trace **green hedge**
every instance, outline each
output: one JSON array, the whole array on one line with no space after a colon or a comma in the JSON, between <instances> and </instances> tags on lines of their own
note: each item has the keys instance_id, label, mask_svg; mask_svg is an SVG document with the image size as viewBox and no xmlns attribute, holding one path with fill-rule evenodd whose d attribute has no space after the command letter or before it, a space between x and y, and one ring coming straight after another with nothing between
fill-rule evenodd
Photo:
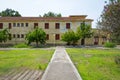
<instances>
[{"instance_id":1,"label":"green hedge","mask_svg":"<svg viewBox=\"0 0 120 80\"><path fill-rule=\"evenodd\" d=\"M28 45L24 43L22 43L12 46L15 48L30 48L30 46L28 46Z\"/></svg>"},{"instance_id":2,"label":"green hedge","mask_svg":"<svg viewBox=\"0 0 120 80\"><path fill-rule=\"evenodd\" d=\"M116 47L116 44L111 42L106 42L104 45L104 47L112 48Z\"/></svg>"}]
</instances>

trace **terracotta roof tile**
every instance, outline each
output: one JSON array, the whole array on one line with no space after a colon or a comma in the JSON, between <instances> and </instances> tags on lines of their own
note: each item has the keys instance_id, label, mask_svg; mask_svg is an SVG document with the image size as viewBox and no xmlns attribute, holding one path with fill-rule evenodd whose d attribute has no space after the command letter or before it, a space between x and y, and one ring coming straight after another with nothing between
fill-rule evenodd
<instances>
[{"instance_id":1,"label":"terracotta roof tile","mask_svg":"<svg viewBox=\"0 0 120 80\"><path fill-rule=\"evenodd\" d=\"M49 17L45 18L41 17L0 17L0 22L26 22L24 21L30 22L37 21L35 22L40 21L94 21L91 19L85 19L81 18L77 17L79 18L65 17L56 17L58 18L54 17Z\"/></svg>"}]
</instances>

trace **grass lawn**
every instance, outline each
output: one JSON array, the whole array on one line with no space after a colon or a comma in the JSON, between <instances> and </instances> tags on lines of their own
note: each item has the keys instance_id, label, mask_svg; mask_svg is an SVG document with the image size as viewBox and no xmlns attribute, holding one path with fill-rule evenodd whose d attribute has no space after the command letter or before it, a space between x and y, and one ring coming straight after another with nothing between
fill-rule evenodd
<instances>
[{"instance_id":1,"label":"grass lawn","mask_svg":"<svg viewBox=\"0 0 120 80\"><path fill-rule=\"evenodd\" d=\"M51 58L53 53L54 53L54 50L52 49L43 50L41 49L34 49L34 50L27 49L25 50L12 50L0 51L0 75L3 74L7 73L8 72L13 69L24 68L33 69L37 69L44 70L47 66Z\"/></svg>"},{"instance_id":2,"label":"grass lawn","mask_svg":"<svg viewBox=\"0 0 120 80\"><path fill-rule=\"evenodd\" d=\"M93 49L81 48L83 49L79 48L80 49L73 48L69 48L71 49L67 49L67 51L69 54L71 58L78 70L83 79L84 80L120 80L120 64L116 64L115 61L115 56L119 56L120 58L120 50L114 49L105 49L107 50L99 49Z\"/></svg>"}]
</instances>

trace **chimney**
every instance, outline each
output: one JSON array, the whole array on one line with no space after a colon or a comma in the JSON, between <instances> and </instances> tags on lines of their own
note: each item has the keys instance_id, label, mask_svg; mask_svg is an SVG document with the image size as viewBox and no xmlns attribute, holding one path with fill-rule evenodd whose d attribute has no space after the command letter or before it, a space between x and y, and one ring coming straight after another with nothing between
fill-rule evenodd
<instances>
[{"instance_id":1,"label":"chimney","mask_svg":"<svg viewBox=\"0 0 120 80\"><path fill-rule=\"evenodd\" d=\"M88 16L86 15L71 15L68 17L72 18L79 19L84 19Z\"/></svg>"}]
</instances>

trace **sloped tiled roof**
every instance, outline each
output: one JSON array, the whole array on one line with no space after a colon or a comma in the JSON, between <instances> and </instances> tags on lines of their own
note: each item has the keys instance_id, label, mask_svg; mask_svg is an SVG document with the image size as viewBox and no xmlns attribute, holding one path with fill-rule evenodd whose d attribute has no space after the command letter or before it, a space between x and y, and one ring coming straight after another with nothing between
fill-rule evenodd
<instances>
[{"instance_id":1,"label":"sloped tiled roof","mask_svg":"<svg viewBox=\"0 0 120 80\"><path fill-rule=\"evenodd\" d=\"M46 17L48 18L42 17L0 17L0 22L27 22L25 21L30 22L35 22L33 21L37 22L40 21L38 22L43 21L94 21L91 19L84 19L80 17L74 17L76 18L70 17Z\"/></svg>"}]
</instances>

